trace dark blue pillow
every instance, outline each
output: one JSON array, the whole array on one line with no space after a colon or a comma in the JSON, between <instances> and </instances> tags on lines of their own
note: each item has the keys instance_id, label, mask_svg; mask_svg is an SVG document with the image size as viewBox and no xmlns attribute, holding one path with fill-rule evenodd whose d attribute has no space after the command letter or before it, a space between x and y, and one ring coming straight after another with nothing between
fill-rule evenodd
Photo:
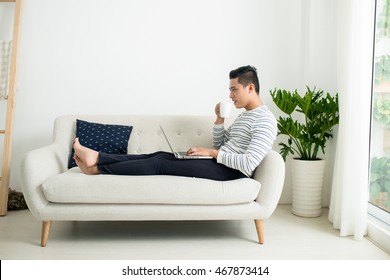
<instances>
[{"instance_id":1,"label":"dark blue pillow","mask_svg":"<svg viewBox=\"0 0 390 280\"><path fill-rule=\"evenodd\" d=\"M81 144L96 151L115 154L126 154L128 145L129 138L133 127L130 126L107 124L94 123L76 119L76 137L78 137ZM68 164L68 169L76 166L75 160L73 158L74 154L74 150L72 147L72 152Z\"/></svg>"}]
</instances>

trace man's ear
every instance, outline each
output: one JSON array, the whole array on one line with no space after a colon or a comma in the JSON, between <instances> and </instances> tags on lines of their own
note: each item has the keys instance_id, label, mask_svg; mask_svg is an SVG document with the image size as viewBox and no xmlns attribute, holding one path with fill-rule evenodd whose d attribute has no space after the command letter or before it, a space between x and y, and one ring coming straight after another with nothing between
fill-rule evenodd
<instances>
[{"instance_id":1,"label":"man's ear","mask_svg":"<svg viewBox=\"0 0 390 280\"><path fill-rule=\"evenodd\" d=\"M249 89L248 87L249 93L255 93L255 87L253 83L251 83L248 85Z\"/></svg>"}]
</instances>

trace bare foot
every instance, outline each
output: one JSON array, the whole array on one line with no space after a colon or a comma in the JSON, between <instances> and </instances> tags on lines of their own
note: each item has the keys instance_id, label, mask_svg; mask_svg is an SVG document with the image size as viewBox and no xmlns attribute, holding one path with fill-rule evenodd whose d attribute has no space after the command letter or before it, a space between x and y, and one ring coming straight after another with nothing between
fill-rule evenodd
<instances>
[{"instance_id":1,"label":"bare foot","mask_svg":"<svg viewBox=\"0 0 390 280\"><path fill-rule=\"evenodd\" d=\"M74 157L74 158L77 165L84 174L89 175L98 175L99 173L98 168L97 170L97 165L89 166L89 167L85 165L83 161L80 161L80 160L76 154Z\"/></svg>"},{"instance_id":2,"label":"bare foot","mask_svg":"<svg viewBox=\"0 0 390 280\"><path fill-rule=\"evenodd\" d=\"M77 157L78 161L87 167L91 167L97 164L98 162L98 155L100 154L96 151L81 145L78 138L75 138L74 144L73 146L75 153L75 157Z\"/></svg>"}]
</instances>

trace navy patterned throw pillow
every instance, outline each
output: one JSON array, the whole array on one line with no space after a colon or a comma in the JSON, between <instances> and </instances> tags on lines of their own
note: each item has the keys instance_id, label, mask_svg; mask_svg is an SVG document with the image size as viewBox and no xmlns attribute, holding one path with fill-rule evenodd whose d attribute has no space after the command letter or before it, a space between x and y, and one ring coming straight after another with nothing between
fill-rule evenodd
<instances>
[{"instance_id":1,"label":"navy patterned throw pillow","mask_svg":"<svg viewBox=\"0 0 390 280\"><path fill-rule=\"evenodd\" d=\"M133 127L130 126L107 124L94 123L76 119L76 137L78 137L81 144L96 151L115 154L126 154L128 145L129 138ZM75 160L73 158L74 154L74 150L72 147L72 152L68 164L68 169L76 166Z\"/></svg>"}]
</instances>

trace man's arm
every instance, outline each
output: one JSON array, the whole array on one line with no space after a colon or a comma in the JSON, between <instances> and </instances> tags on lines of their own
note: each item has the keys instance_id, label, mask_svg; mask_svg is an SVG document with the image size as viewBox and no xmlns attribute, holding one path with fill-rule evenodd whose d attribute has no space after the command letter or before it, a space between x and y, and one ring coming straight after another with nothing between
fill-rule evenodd
<instances>
[{"instance_id":1,"label":"man's arm","mask_svg":"<svg viewBox=\"0 0 390 280\"><path fill-rule=\"evenodd\" d=\"M187 152L188 155L197 156L211 156L216 159L217 159L219 151L220 150L215 149L211 149L199 147L200 148L190 148ZM215 107L216 121L213 123L216 125L220 125L224 123L224 118L221 118L220 115L220 103L217 103Z\"/></svg>"}]
</instances>

